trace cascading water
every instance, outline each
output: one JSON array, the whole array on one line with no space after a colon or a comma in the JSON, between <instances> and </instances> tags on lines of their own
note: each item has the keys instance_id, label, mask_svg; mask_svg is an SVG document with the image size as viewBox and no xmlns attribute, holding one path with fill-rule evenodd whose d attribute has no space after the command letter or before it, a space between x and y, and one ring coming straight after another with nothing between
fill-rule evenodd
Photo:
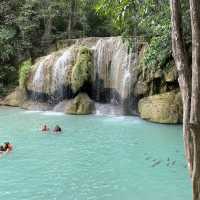
<instances>
[{"instance_id":1,"label":"cascading water","mask_svg":"<svg viewBox=\"0 0 200 200\"><path fill-rule=\"evenodd\" d=\"M28 88L31 92L31 96L32 100L37 101L47 101L52 104L53 102L53 104L62 100L69 95L70 95L70 91L68 91L67 85L68 83L67 76L71 67L74 57L73 48L69 48L67 49L53 53L40 59L35 65L36 70L35 71L32 78L32 81L29 81Z\"/></svg>"},{"instance_id":2,"label":"cascading water","mask_svg":"<svg viewBox=\"0 0 200 200\"><path fill-rule=\"evenodd\" d=\"M137 56L138 50L129 49L127 43L122 41L121 37L112 37L110 38L100 38L91 46L87 46L93 51L93 57L94 73L92 78L93 96L93 100L99 103L107 103L111 106L107 110L104 105L97 104L97 112L102 113L106 110L114 114L124 114L125 106L129 106L131 100L130 96L131 96L132 75L133 67L137 62ZM66 98L70 98L71 88L68 88L69 84L68 75L71 73L72 67L75 62L76 54L74 46L71 46L66 49L53 53L48 56L41 58L39 62L36 65L36 69L30 82L28 90L33 91L34 96L33 100L38 100L38 94L44 94L48 97L46 101L57 103ZM80 46L80 44L76 44L76 48Z\"/></svg>"},{"instance_id":3,"label":"cascading water","mask_svg":"<svg viewBox=\"0 0 200 200\"><path fill-rule=\"evenodd\" d=\"M104 39L100 39L97 43L96 47L94 49L94 63L95 67L94 76L94 99L99 102L106 102L112 104L112 109L114 105L119 111L119 105L123 106L126 101L127 106L129 104L128 100L130 96L131 78L131 69L134 64L133 53L128 53L130 52L126 43L123 43L122 39L118 37L114 37L112 38Z\"/></svg>"},{"instance_id":4,"label":"cascading water","mask_svg":"<svg viewBox=\"0 0 200 200\"><path fill-rule=\"evenodd\" d=\"M70 69L70 65L72 64L73 58L73 53L71 49L67 49L57 60L52 69L51 93L53 94L54 98L59 99L57 100L62 100L68 95L68 91L66 87L67 77L66 75L67 73Z\"/></svg>"},{"instance_id":5,"label":"cascading water","mask_svg":"<svg viewBox=\"0 0 200 200\"><path fill-rule=\"evenodd\" d=\"M34 93L32 94L32 98L33 100L37 100L39 94L42 94L44 90L45 76L45 63L48 62L48 61L51 57L51 55L49 55L45 57L39 61L40 62L36 64L36 69L32 82L32 86Z\"/></svg>"}]
</instances>

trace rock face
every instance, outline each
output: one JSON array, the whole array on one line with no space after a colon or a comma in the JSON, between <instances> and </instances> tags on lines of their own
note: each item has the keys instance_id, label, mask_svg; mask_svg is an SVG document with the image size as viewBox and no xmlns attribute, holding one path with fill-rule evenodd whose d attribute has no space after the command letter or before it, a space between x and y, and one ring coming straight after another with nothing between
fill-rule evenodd
<instances>
[{"instance_id":1,"label":"rock face","mask_svg":"<svg viewBox=\"0 0 200 200\"><path fill-rule=\"evenodd\" d=\"M94 111L95 105L94 107L94 102L89 98L87 94L83 93L81 93L74 98L74 99L69 101L66 106L65 111L66 114L83 115L90 114Z\"/></svg>"},{"instance_id":2,"label":"rock face","mask_svg":"<svg viewBox=\"0 0 200 200\"><path fill-rule=\"evenodd\" d=\"M16 88L15 91L14 91L7 96L0 104L2 105L9 106L18 107L22 105L25 99L24 100L25 96L23 93L23 91L18 88Z\"/></svg>"},{"instance_id":3,"label":"rock face","mask_svg":"<svg viewBox=\"0 0 200 200\"><path fill-rule=\"evenodd\" d=\"M173 124L180 123L182 120L182 113L183 111L182 106L182 102L180 93L172 92L167 92L169 93L165 93L157 95L147 97L140 100L139 103L138 107L141 118L145 119L149 121L161 123L169 123Z\"/></svg>"},{"instance_id":4,"label":"rock face","mask_svg":"<svg viewBox=\"0 0 200 200\"><path fill-rule=\"evenodd\" d=\"M152 65L151 67L144 63L144 61L146 54L146 50L148 49L148 45L144 43L141 47L139 54L138 63L134 69L133 70L133 80L134 78L133 87L133 91L132 95L135 97L136 101L136 105L141 98L154 95L168 92L173 91L179 89L178 78L178 74L175 66L173 61L159 65L155 64L152 68Z\"/></svg>"}]
</instances>

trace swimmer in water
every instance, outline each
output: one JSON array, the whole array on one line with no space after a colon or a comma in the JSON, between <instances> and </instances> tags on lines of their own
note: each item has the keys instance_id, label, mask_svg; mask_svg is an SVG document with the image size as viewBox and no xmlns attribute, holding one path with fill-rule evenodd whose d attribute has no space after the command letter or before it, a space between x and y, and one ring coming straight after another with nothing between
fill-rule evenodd
<instances>
[{"instance_id":1,"label":"swimmer in water","mask_svg":"<svg viewBox=\"0 0 200 200\"><path fill-rule=\"evenodd\" d=\"M8 143L10 142L5 142L3 146L2 144L0 147L0 153L2 154L4 152L8 152L12 151L13 147L12 144Z\"/></svg>"},{"instance_id":2,"label":"swimmer in water","mask_svg":"<svg viewBox=\"0 0 200 200\"><path fill-rule=\"evenodd\" d=\"M49 129L46 124L42 127L41 131L44 132L48 132L49 130Z\"/></svg>"},{"instance_id":3,"label":"swimmer in water","mask_svg":"<svg viewBox=\"0 0 200 200\"><path fill-rule=\"evenodd\" d=\"M0 154L1 154L5 151L3 145L1 145L0 148Z\"/></svg>"},{"instance_id":4,"label":"swimmer in water","mask_svg":"<svg viewBox=\"0 0 200 200\"><path fill-rule=\"evenodd\" d=\"M7 153L8 152L12 151L13 147L12 144L8 143L10 142L5 142L4 145L4 149Z\"/></svg>"},{"instance_id":5,"label":"swimmer in water","mask_svg":"<svg viewBox=\"0 0 200 200\"><path fill-rule=\"evenodd\" d=\"M57 124L53 130L53 132L61 132L62 130Z\"/></svg>"}]
</instances>

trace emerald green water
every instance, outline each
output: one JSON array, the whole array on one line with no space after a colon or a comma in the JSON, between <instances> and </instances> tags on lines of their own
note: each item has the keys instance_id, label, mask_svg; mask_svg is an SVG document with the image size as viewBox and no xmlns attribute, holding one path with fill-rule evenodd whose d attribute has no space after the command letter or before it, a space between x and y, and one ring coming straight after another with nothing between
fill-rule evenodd
<instances>
[{"instance_id":1,"label":"emerald green water","mask_svg":"<svg viewBox=\"0 0 200 200\"><path fill-rule=\"evenodd\" d=\"M185 164L182 139L181 126L175 126L152 124L133 117L78 116L68 116L56 113L46 112L28 112L20 109L6 108L0 108L0 142L9 141L14 144L14 151L11 153L0 158L0 198L11 200L124 200L191 200L191 184ZM38 131L43 123L47 123L52 129L54 125L59 124L64 130L61 135L56 135L50 134L46 135L42 134Z\"/></svg>"}]
</instances>

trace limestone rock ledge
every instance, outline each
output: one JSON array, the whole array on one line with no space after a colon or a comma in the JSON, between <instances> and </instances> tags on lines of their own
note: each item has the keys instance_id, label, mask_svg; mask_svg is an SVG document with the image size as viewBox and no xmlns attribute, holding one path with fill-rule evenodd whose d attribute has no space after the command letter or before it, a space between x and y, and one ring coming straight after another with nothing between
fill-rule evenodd
<instances>
[{"instance_id":1,"label":"limestone rock ledge","mask_svg":"<svg viewBox=\"0 0 200 200\"><path fill-rule=\"evenodd\" d=\"M95 108L94 102L90 99L88 95L84 93L81 93L79 94L73 99L69 101L68 102L65 108L65 112L66 114L83 115L92 114Z\"/></svg>"},{"instance_id":2,"label":"limestone rock ledge","mask_svg":"<svg viewBox=\"0 0 200 200\"><path fill-rule=\"evenodd\" d=\"M182 121L183 110L182 105L182 101L181 97L180 92L168 92L166 93L160 94L147 97L144 98L139 101L138 108L140 116L140 117L144 119L152 122L163 123L172 124L181 123Z\"/></svg>"},{"instance_id":3,"label":"limestone rock ledge","mask_svg":"<svg viewBox=\"0 0 200 200\"><path fill-rule=\"evenodd\" d=\"M2 100L0 101L0 105L5 106L20 107L23 103L25 99L25 96L23 90L21 90L21 89L17 87L16 89Z\"/></svg>"}]
</instances>

